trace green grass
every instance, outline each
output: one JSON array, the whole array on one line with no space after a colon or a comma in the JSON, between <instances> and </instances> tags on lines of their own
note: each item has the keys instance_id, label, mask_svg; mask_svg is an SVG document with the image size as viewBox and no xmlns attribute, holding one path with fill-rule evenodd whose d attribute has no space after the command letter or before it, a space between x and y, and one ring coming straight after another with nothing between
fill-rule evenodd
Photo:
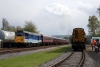
<instances>
[{"instance_id":1,"label":"green grass","mask_svg":"<svg viewBox=\"0 0 100 67\"><path fill-rule=\"evenodd\" d=\"M0 50L2 49L1 47Z\"/></svg>"},{"instance_id":2,"label":"green grass","mask_svg":"<svg viewBox=\"0 0 100 67\"><path fill-rule=\"evenodd\" d=\"M56 49L55 49L42 52L40 52L33 54L26 55L12 58L0 60L0 67L39 67L39 65L43 64L43 63L55 58L61 54L65 52L71 48L72 47L60 47Z\"/></svg>"}]
</instances>

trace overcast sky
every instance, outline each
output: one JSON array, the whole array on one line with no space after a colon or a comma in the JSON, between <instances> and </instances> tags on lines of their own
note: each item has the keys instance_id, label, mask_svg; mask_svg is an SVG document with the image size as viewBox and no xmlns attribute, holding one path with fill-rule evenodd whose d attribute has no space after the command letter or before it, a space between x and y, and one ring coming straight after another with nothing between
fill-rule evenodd
<instances>
[{"instance_id":1,"label":"overcast sky","mask_svg":"<svg viewBox=\"0 0 100 67\"><path fill-rule=\"evenodd\" d=\"M88 20L89 16L95 15L98 16L97 9L98 8L100 4L100 0L0 0L0 29L2 26L2 18L6 18L11 26L19 26L23 27L25 25L25 21L33 21L36 26L40 32L41 34L50 35L71 35L73 28L78 27L84 28L87 35L88 33L88 27L87 29Z\"/></svg>"}]
</instances>

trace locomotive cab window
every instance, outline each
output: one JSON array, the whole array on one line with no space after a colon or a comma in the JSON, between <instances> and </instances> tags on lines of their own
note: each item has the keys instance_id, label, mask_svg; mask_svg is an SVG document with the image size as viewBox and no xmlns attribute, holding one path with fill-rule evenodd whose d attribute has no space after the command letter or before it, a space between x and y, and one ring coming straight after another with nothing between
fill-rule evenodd
<instances>
[{"instance_id":1,"label":"locomotive cab window","mask_svg":"<svg viewBox=\"0 0 100 67\"><path fill-rule=\"evenodd\" d=\"M23 36L23 33L17 33L16 31L15 35L18 36Z\"/></svg>"},{"instance_id":2,"label":"locomotive cab window","mask_svg":"<svg viewBox=\"0 0 100 67\"><path fill-rule=\"evenodd\" d=\"M14 34L17 36L24 36L24 34L22 30L16 30L18 31Z\"/></svg>"}]
</instances>

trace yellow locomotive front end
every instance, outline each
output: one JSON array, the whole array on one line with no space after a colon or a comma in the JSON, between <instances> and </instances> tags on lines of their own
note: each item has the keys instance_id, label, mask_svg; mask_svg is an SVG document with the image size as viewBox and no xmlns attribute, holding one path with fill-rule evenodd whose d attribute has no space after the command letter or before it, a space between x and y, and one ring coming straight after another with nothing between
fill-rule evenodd
<instances>
[{"instance_id":1,"label":"yellow locomotive front end","mask_svg":"<svg viewBox=\"0 0 100 67\"><path fill-rule=\"evenodd\" d=\"M17 43L24 43L25 42L24 39L25 39L24 36L15 36L14 41Z\"/></svg>"},{"instance_id":2,"label":"yellow locomotive front end","mask_svg":"<svg viewBox=\"0 0 100 67\"><path fill-rule=\"evenodd\" d=\"M74 29L73 33L73 37L71 38L73 38L73 42L85 42L85 39L86 37L83 29L79 28L75 29Z\"/></svg>"}]
</instances>

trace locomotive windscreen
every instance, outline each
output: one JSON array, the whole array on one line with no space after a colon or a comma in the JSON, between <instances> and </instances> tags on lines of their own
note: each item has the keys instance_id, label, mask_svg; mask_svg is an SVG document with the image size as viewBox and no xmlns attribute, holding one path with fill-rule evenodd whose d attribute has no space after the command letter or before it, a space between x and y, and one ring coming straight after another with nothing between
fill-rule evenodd
<instances>
[{"instance_id":1,"label":"locomotive windscreen","mask_svg":"<svg viewBox=\"0 0 100 67\"><path fill-rule=\"evenodd\" d=\"M16 30L18 31L14 34L17 36L24 36L24 34L22 30Z\"/></svg>"}]
</instances>

